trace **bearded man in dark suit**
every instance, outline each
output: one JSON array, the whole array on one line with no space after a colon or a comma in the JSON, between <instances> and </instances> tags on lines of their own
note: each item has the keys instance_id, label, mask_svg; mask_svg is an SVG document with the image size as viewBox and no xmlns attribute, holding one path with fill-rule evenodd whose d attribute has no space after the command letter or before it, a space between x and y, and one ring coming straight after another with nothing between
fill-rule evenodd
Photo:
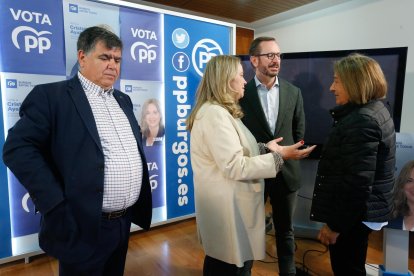
<instances>
[{"instance_id":1,"label":"bearded man in dark suit","mask_svg":"<svg viewBox=\"0 0 414 276\"><path fill-rule=\"evenodd\" d=\"M249 52L251 63L255 69L255 77L246 84L244 97L239 101L244 113L243 122L253 134L258 142L266 143L278 137L283 137L282 145L291 145L303 139L305 131L305 119L302 96L299 88L278 77L281 63L281 51L274 37L258 37L252 42ZM275 227L277 252L280 275L296 275L295 260L295 248L293 228L293 216L296 204L297 192L300 187L300 165L298 160L286 160L281 172L274 178L265 180L265 200L270 196L272 211L273 223Z\"/></svg>"}]
</instances>

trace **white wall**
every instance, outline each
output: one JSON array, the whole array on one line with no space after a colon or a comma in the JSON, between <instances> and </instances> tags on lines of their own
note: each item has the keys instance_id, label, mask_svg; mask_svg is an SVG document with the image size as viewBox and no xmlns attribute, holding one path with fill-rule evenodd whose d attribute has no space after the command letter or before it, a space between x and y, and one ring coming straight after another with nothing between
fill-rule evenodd
<instances>
[{"instance_id":1,"label":"white wall","mask_svg":"<svg viewBox=\"0 0 414 276\"><path fill-rule=\"evenodd\" d=\"M412 119L414 115L414 40L414 0L353 0L319 11L306 14L272 24L255 28L255 36L275 36L280 45L282 52L295 52L320 51L397 47L408 47L408 51L402 113L401 132L414 132L414 124Z\"/></svg>"}]
</instances>

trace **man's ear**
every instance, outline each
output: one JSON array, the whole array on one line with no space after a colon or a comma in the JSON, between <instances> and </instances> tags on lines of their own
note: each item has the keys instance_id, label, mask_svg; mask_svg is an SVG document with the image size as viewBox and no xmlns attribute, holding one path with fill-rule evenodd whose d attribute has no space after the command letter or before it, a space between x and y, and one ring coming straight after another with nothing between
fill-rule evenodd
<instances>
[{"instance_id":1,"label":"man's ear","mask_svg":"<svg viewBox=\"0 0 414 276\"><path fill-rule=\"evenodd\" d=\"M84 61L84 60L86 56L85 52L83 50L79 50L77 54L77 57L79 65L79 69L81 69L83 67Z\"/></svg>"},{"instance_id":2,"label":"man's ear","mask_svg":"<svg viewBox=\"0 0 414 276\"><path fill-rule=\"evenodd\" d=\"M253 67L256 68L258 64L258 57L256 56L250 56L250 61Z\"/></svg>"}]
</instances>

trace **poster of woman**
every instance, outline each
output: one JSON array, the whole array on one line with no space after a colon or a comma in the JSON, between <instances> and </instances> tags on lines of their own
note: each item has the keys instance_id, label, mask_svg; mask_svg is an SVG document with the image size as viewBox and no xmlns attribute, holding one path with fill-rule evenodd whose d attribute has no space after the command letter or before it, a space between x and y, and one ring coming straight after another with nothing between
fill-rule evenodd
<instances>
[{"instance_id":1,"label":"poster of woman","mask_svg":"<svg viewBox=\"0 0 414 276\"><path fill-rule=\"evenodd\" d=\"M141 126L143 142L144 147L147 146L163 145L165 130L162 118L162 114L159 101L154 98L150 98L144 102L142 107L141 120L140 124Z\"/></svg>"},{"instance_id":2,"label":"poster of woman","mask_svg":"<svg viewBox=\"0 0 414 276\"><path fill-rule=\"evenodd\" d=\"M414 154L414 134L408 133L397 133L396 150L396 179L394 187L394 192L393 203L394 207L391 220L390 219L387 228L399 229L409 231L414 231L414 162L413 158Z\"/></svg>"},{"instance_id":3,"label":"poster of woman","mask_svg":"<svg viewBox=\"0 0 414 276\"><path fill-rule=\"evenodd\" d=\"M395 186L394 199L394 204L393 219L389 221L388 227L403 230L414 231L414 160L409 160L404 166L401 170L396 180Z\"/></svg>"}]
</instances>

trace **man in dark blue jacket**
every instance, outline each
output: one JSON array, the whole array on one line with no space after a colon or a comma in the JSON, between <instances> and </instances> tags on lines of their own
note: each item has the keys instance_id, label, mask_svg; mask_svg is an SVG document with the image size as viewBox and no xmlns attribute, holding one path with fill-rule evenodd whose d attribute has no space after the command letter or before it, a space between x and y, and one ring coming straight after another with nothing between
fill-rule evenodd
<instances>
[{"instance_id":1,"label":"man in dark blue jacket","mask_svg":"<svg viewBox=\"0 0 414 276\"><path fill-rule=\"evenodd\" d=\"M266 143L278 137L283 137L282 145L288 145L296 143L304 138L305 128L305 118L302 95L299 88L278 76L281 65L281 50L274 37L258 37L251 44L249 52L251 63L255 69L255 77L246 84L244 97L239 100L244 113L243 122L255 137L258 142ZM285 160L282 170L275 178L265 179L265 202L269 195L272 208L272 214L275 231L279 270L281 276L296 275L295 260L295 246L293 226L293 217L296 205L297 196L300 185L300 164L298 160Z\"/></svg>"},{"instance_id":2,"label":"man in dark blue jacket","mask_svg":"<svg viewBox=\"0 0 414 276\"><path fill-rule=\"evenodd\" d=\"M134 116L131 100L127 95L113 88L113 84L119 76L122 47L122 42L115 34L102 27L89 27L80 34L77 45L78 51L79 72L75 77L67 81L36 86L29 94L21 105L19 121L10 130L3 149L4 162L28 191L36 208L42 216L39 237L40 247L48 254L58 258L60 275L123 275L128 244L131 221L145 229L149 229L152 215L152 202L147 167L141 140L140 128Z\"/></svg>"}]
</instances>

